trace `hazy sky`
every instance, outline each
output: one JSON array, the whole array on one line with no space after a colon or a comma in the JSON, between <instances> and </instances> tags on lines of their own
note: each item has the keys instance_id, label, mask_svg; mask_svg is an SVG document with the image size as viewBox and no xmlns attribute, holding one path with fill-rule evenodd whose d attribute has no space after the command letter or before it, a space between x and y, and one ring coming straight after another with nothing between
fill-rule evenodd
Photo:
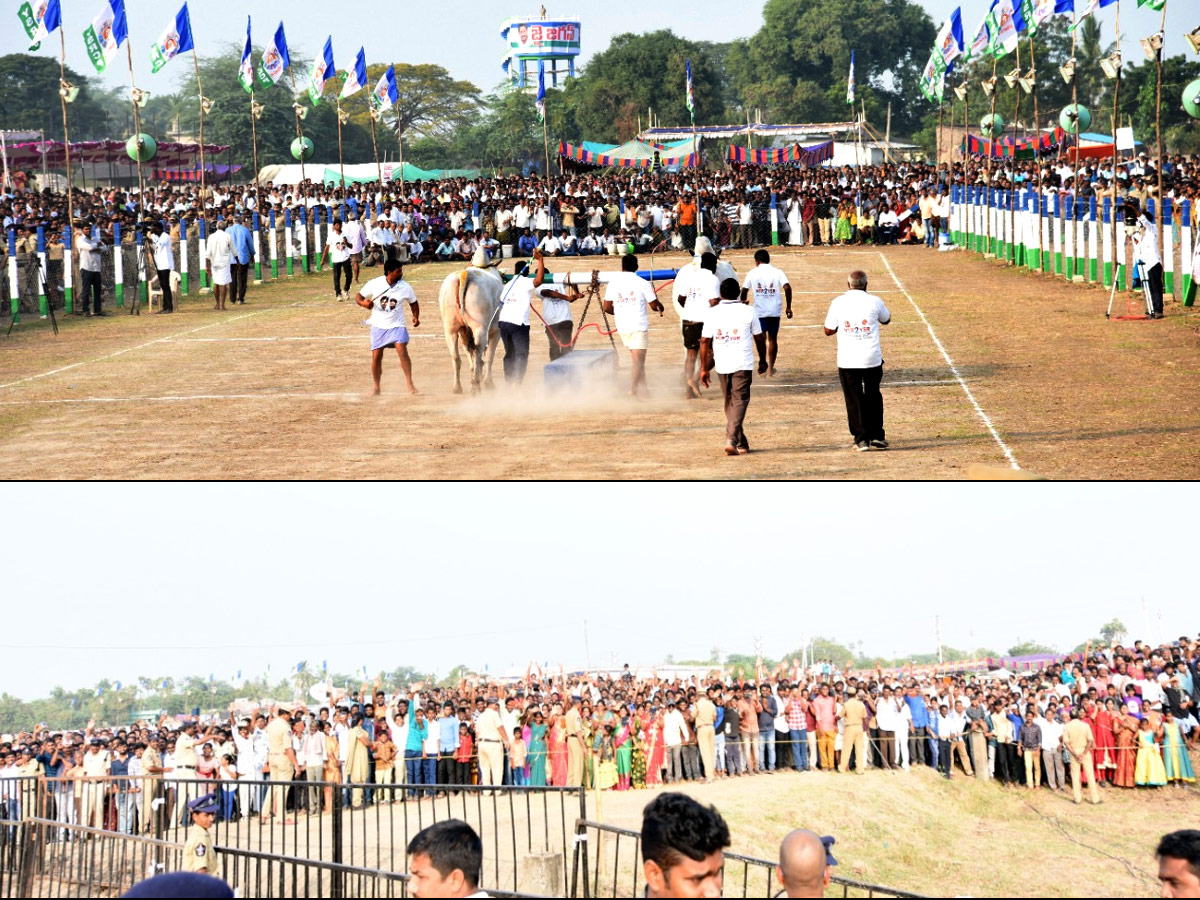
<instances>
[{"instance_id":1,"label":"hazy sky","mask_svg":"<svg viewBox=\"0 0 1200 900\"><path fill-rule=\"evenodd\" d=\"M706 658L711 647L750 653L758 635L768 656L791 652L813 634L863 643L864 653L891 656L933 650L937 615L945 644L966 649L988 646L1002 652L1022 638L1069 649L1117 615L1135 636L1158 641L1200 629L1195 568L1187 544L1200 487L1183 485L536 485L79 485L6 485L7 535L0 689L26 698L45 695L56 683L73 690L109 678L257 675L283 676L302 659L341 672L413 666L443 674L459 663L499 673L537 661L576 667L614 663L657 664L666 656Z\"/></svg>"},{"instance_id":2,"label":"hazy sky","mask_svg":"<svg viewBox=\"0 0 1200 900\"><path fill-rule=\"evenodd\" d=\"M499 34L501 21L508 16L537 14L541 2L501 3L462 0L413 14L411 4L383 3L347 7L345 13L323 1L295 0L286 4L224 0L199 0L190 4L193 29L201 57L227 45L243 45L246 13L252 13L255 43L259 46L274 32L282 13L290 46L312 58L332 32L336 66L341 70L348 66L363 45L368 63L387 61L442 63L456 78L469 79L487 92L504 78L499 61L505 48ZM761 4L731 3L726 0L692 0L688 4L640 3L567 4L545 0L549 17L577 16L582 23L583 59L607 46L613 34L670 28L688 39L722 41L753 35L761 25ZM149 48L175 14L181 0L126 0L138 87L159 93L173 91L177 80L191 69L191 58L177 58L157 75L150 75ZM69 64L79 72L93 73L81 36L104 0L62 0ZM1137 7L1135 0L1121 0L1123 45L1128 61L1143 59L1135 40L1158 30L1159 14ZM1169 0L1166 34L1168 54L1190 52L1181 34L1197 25L1194 0ZM919 0L939 26L957 4L963 8L964 29L975 28L991 0ZM28 48L15 17L16 0L12 0L9 26L0 30L0 53L21 52ZM108 86L128 84L124 50L103 76ZM1113 33L1113 6L1101 12L1105 35ZM59 44L57 37L38 52L57 55ZM859 47L859 59L870 53L870 47Z\"/></svg>"}]
</instances>

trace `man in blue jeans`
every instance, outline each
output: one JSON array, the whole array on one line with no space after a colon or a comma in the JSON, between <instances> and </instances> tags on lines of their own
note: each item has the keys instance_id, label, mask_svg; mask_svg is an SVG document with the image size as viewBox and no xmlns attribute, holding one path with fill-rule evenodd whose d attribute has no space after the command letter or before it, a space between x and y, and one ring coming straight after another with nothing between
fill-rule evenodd
<instances>
[{"instance_id":1,"label":"man in blue jeans","mask_svg":"<svg viewBox=\"0 0 1200 900\"><path fill-rule=\"evenodd\" d=\"M787 719L789 739L792 748L793 766L797 772L803 772L808 770L807 726L806 721L807 704L798 685L797 685L788 697L784 712Z\"/></svg>"},{"instance_id":2,"label":"man in blue jeans","mask_svg":"<svg viewBox=\"0 0 1200 900\"><path fill-rule=\"evenodd\" d=\"M759 771L774 771L776 762L775 745L775 730L774 721L778 713L778 705L766 684L760 686L760 692L754 706L758 722L758 739L757 743Z\"/></svg>"}]
</instances>

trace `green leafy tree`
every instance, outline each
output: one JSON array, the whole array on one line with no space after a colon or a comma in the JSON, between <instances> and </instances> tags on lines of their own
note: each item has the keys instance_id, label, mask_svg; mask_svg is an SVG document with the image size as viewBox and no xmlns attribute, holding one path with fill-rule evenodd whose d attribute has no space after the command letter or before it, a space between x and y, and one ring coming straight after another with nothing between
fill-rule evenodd
<instances>
[{"instance_id":1,"label":"green leafy tree","mask_svg":"<svg viewBox=\"0 0 1200 900\"><path fill-rule=\"evenodd\" d=\"M387 129L394 137L398 122L402 124L406 147L410 140L422 138L450 139L460 129L474 122L479 114L482 98L479 88L469 81L453 79L448 71L440 65L395 63L394 68L399 98L396 105L384 113L378 127ZM350 120L369 130L370 120L366 103L356 103L357 97L348 102L356 107ZM368 87L372 88L387 70L389 63L368 65Z\"/></svg>"},{"instance_id":2,"label":"green leafy tree","mask_svg":"<svg viewBox=\"0 0 1200 900\"><path fill-rule=\"evenodd\" d=\"M1121 105L1125 115L1131 117L1136 137L1147 145L1149 152L1155 152L1156 132L1155 112L1157 91L1157 67L1153 61L1145 60L1138 65L1124 68L1121 92L1122 99ZM1195 130L1195 120L1191 119L1183 109L1180 97L1185 86L1193 80L1200 77L1200 62L1195 62L1182 55L1164 58L1161 115L1165 152L1176 149L1172 143L1173 137L1187 130Z\"/></svg>"},{"instance_id":3,"label":"green leafy tree","mask_svg":"<svg viewBox=\"0 0 1200 900\"><path fill-rule=\"evenodd\" d=\"M18 130L44 130L48 139L63 140L63 129L59 91L60 74L58 61L49 57L20 53L0 56L0 128ZM92 85L82 76L67 66L65 73L67 81L79 87L79 94L68 107L68 123L72 141L95 140L110 137L107 111Z\"/></svg>"},{"instance_id":4,"label":"green leafy tree","mask_svg":"<svg viewBox=\"0 0 1200 900\"><path fill-rule=\"evenodd\" d=\"M1128 633L1126 626L1119 619L1115 618L1100 627L1099 632L1101 640L1105 643L1118 642L1124 641Z\"/></svg>"},{"instance_id":5,"label":"green leafy tree","mask_svg":"<svg viewBox=\"0 0 1200 900\"><path fill-rule=\"evenodd\" d=\"M1024 656L1057 653L1056 649L1047 645L1033 641L1022 641L1008 649L1006 656Z\"/></svg>"},{"instance_id":6,"label":"green leafy tree","mask_svg":"<svg viewBox=\"0 0 1200 900\"><path fill-rule=\"evenodd\" d=\"M761 108L768 121L804 122L849 120L854 115L846 103L846 81L852 49L856 51L856 96L866 104L868 119L882 123L888 100L893 101L893 131L904 135L916 129L922 112L917 85L936 35L936 26L915 0L768 0L763 10L764 25L752 38L733 43L727 66L742 107Z\"/></svg>"},{"instance_id":7,"label":"green leafy tree","mask_svg":"<svg viewBox=\"0 0 1200 900\"><path fill-rule=\"evenodd\" d=\"M638 35L629 33L615 36L609 46L590 60L575 80L568 83L565 93L579 131L590 141L623 142L635 136L639 117L652 107L665 125L686 125L689 121L686 105L685 61L691 61L697 124L719 124L725 113L723 74L704 45L680 38L668 29Z\"/></svg>"}]
</instances>

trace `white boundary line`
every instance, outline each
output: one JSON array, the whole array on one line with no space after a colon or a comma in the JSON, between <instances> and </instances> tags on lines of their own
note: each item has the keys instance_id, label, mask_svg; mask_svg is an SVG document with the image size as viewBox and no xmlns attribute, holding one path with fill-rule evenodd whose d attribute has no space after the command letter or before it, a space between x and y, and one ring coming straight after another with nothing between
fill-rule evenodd
<instances>
[{"instance_id":1,"label":"white boundary line","mask_svg":"<svg viewBox=\"0 0 1200 900\"><path fill-rule=\"evenodd\" d=\"M927 380L883 381L880 387L905 386L934 386L955 385L961 383L953 379L946 380ZM771 382L764 383L756 382L752 387L761 389L780 388L813 387L841 387L839 382L823 382L783 384Z\"/></svg>"},{"instance_id":2,"label":"white boundary line","mask_svg":"<svg viewBox=\"0 0 1200 900\"><path fill-rule=\"evenodd\" d=\"M295 336L269 336L214 338L166 338L161 340L166 343L190 343L194 342L211 343L238 342L308 342L331 341L368 341L370 336L365 333L358 335ZM444 334L409 334L410 339L444 340Z\"/></svg>"},{"instance_id":3,"label":"white boundary line","mask_svg":"<svg viewBox=\"0 0 1200 900\"><path fill-rule=\"evenodd\" d=\"M180 332L116 351L90 360L81 361L4 384L0 384L0 389L13 387L58 374L83 366L108 360L132 352L211 328L220 326L285 307L274 307L269 309L261 309Z\"/></svg>"},{"instance_id":4,"label":"white boundary line","mask_svg":"<svg viewBox=\"0 0 1200 900\"><path fill-rule=\"evenodd\" d=\"M1012 452L1002 439L988 416L977 401L955 364L939 339L924 313L897 276L884 254L880 251L879 256L894 281L908 300L926 327L933 342L942 355L955 379L962 389L978 416L1001 449L1012 469L1017 470L1021 468Z\"/></svg>"},{"instance_id":5,"label":"white boundary line","mask_svg":"<svg viewBox=\"0 0 1200 900\"><path fill-rule=\"evenodd\" d=\"M298 400L303 399L318 400L373 399L364 393L283 393L279 394L192 395L135 397L95 397L40 399L0 401L0 406L56 405L64 404L92 404L200 402L222 400Z\"/></svg>"}]
</instances>

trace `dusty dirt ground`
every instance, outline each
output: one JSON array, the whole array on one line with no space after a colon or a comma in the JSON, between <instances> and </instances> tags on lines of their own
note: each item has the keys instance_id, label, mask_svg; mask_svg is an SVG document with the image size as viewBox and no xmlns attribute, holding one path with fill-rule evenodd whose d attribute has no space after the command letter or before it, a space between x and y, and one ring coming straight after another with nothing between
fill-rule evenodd
<instances>
[{"instance_id":1,"label":"dusty dirt ground","mask_svg":"<svg viewBox=\"0 0 1200 900\"><path fill-rule=\"evenodd\" d=\"M395 356L385 356L383 398L371 398L365 310L332 300L327 273L251 288L246 306L218 313L209 297L189 297L175 315L60 320L60 336L28 318L0 343L0 443L7 478L136 479L961 479L972 463L1020 467L1051 478L1186 478L1195 475L1193 444L1200 425L1200 395L1190 388L1200 370L1196 314L1170 302L1161 322L1105 322L1108 294L958 253L936 253L917 247L887 248L883 254L869 248L778 249L772 260L787 271L796 292L793 320L784 320L777 377L756 379L746 428L754 453L730 460L722 452L724 419L716 389L697 401L684 400L680 378L684 353L674 310L651 322L648 401L624 397L630 364L618 340L620 371L583 393L549 393L541 384L548 343L534 319L529 374L522 389L504 386L498 353L495 389L475 397L451 395L451 363L442 335L436 290L452 266L431 263L407 269L422 309L410 346L419 396L406 396ZM852 268L863 268L894 315L883 336L885 417L891 452L853 453L835 367L835 341L820 331L825 312ZM753 264L748 252L730 251L725 255L742 276ZM553 260L551 270L588 270L593 262ZM609 346L591 329L578 344L582 350ZM679 266L685 258L658 256L654 267ZM587 321L599 321L595 303Z\"/></svg>"}]
</instances>

